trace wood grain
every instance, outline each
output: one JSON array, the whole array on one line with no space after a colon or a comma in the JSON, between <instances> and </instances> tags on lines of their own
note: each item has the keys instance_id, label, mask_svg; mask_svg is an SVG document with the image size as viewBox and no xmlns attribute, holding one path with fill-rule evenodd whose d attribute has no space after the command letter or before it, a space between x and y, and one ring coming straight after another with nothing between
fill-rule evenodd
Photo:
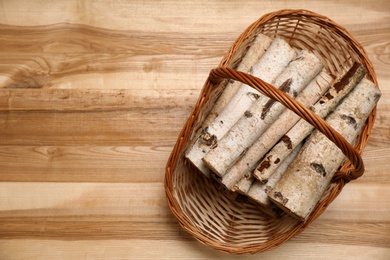
<instances>
[{"instance_id":1,"label":"wood grain","mask_svg":"<svg viewBox=\"0 0 390 260\"><path fill-rule=\"evenodd\" d=\"M390 253L390 176L387 170L390 166L390 5L387 0L373 1L245 1L157 1L64 1L0 1L0 259L149 259L236 259L237 256L225 255L204 246L180 228L166 205L163 182L166 162L181 129L198 97L201 88L210 70L215 67L239 34L264 13L286 8L304 8L326 15L345 27L364 47L373 63L383 95L378 105L377 119L363 156L366 171L362 178L350 183L324 214L301 234L279 248L259 255L239 257L245 259L289 259L388 259Z\"/></svg>"},{"instance_id":2,"label":"wood grain","mask_svg":"<svg viewBox=\"0 0 390 260\"><path fill-rule=\"evenodd\" d=\"M137 145L157 143L161 145L172 145L172 141L168 141L170 137L177 136L179 128L184 124L184 120L191 110L190 102L181 106L181 110L177 109L179 103L188 100L192 101L191 94L183 96L189 92L158 94L146 93L140 94L129 91L118 90L110 91L96 91L92 90L87 92L61 91L60 97L50 97L47 91L35 91L31 92L27 89L26 93L18 91L19 98L25 103L28 99L32 99L30 107L12 109L17 106L9 95L5 94L4 102L6 110L0 111L2 118L0 122L6 123L9 127L0 129L0 133L3 137L0 142L4 145L27 145L31 144L44 145L81 144L115 144L125 145L131 143ZM163 101L156 105L156 100Z\"/></svg>"}]
</instances>

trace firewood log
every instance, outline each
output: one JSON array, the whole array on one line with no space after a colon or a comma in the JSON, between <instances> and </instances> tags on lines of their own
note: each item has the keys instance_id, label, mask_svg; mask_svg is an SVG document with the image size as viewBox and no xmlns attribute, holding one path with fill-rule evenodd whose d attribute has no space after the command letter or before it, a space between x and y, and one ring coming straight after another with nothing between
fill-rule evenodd
<instances>
[{"instance_id":1,"label":"firewood log","mask_svg":"<svg viewBox=\"0 0 390 260\"><path fill-rule=\"evenodd\" d=\"M281 208L294 217L302 221L305 221L317 204L328 187L336 171L346 158L339 148L319 131L315 130L305 143L300 152L286 172L278 182L274 188L268 194L270 199ZM335 111L326 118L326 122L345 138L349 143L353 144L357 138L368 117L377 103L381 95L380 90L370 80L363 78L344 100L338 105Z\"/></svg>"},{"instance_id":2,"label":"firewood log","mask_svg":"<svg viewBox=\"0 0 390 260\"><path fill-rule=\"evenodd\" d=\"M251 69L261 58L267 50L272 42L271 38L263 34L258 34L253 41L248 50L240 62L236 69L236 70L248 73ZM221 112L237 91L242 84L241 82L237 81L229 81L215 104L212 108L211 112L204 121L202 125L202 129L206 128L210 124L214 121L214 120Z\"/></svg>"}]
</instances>

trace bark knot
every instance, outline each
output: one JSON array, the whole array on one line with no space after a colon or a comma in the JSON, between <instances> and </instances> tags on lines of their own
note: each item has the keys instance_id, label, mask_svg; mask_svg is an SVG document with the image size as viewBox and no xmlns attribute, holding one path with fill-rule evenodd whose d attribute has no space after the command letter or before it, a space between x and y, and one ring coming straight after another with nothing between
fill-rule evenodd
<instances>
[{"instance_id":1,"label":"bark knot","mask_svg":"<svg viewBox=\"0 0 390 260\"><path fill-rule=\"evenodd\" d=\"M248 91L248 96L252 98L253 100L257 100L260 96L260 95L255 93L249 92Z\"/></svg>"},{"instance_id":2,"label":"bark knot","mask_svg":"<svg viewBox=\"0 0 390 260\"><path fill-rule=\"evenodd\" d=\"M248 109L247 112L246 110L244 114L245 116L245 117L249 118L253 116L253 115Z\"/></svg>"},{"instance_id":3,"label":"bark knot","mask_svg":"<svg viewBox=\"0 0 390 260\"><path fill-rule=\"evenodd\" d=\"M333 95L332 96L329 92L325 94L325 97L328 99L326 100L330 100L334 98Z\"/></svg>"},{"instance_id":4,"label":"bark knot","mask_svg":"<svg viewBox=\"0 0 390 260\"><path fill-rule=\"evenodd\" d=\"M284 135L281 140L283 141L289 150L293 149L292 148L292 143L290 137L288 135Z\"/></svg>"},{"instance_id":5,"label":"bark knot","mask_svg":"<svg viewBox=\"0 0 390 260\"><path fill-rule=\"evenodd\" d=\"M263 171L271 166L270 159L271 159L270 157L272 156L268 156L260 165L257 169L262 175L263 173Z\"/></svg>"},{"instance_id":6,"label":"bark knot","mask_svg":"<svg viewBox=\"0 0 390 260\"><path fill-rule=\"evenodd\" d=\"M286 198L284 198L283 194L280 192L275 192L274 195L275 199L280 199L280 200L284 206L285 205L286 205L288 201L288 199Z\"/></svg>"},{"instance_id":7,"label":"bark knot","mask_svg":"<svg viewBox=\"0 0 390 260\"><path fill-rule=\"evenodd\" d=\"M205 145L215 147L217 143L217 138L216 136L211 134L207 131L208 129L207 127L203 132L201 140Z\"/></svg>"},{"instance_id":8,"label":"bark knot","mask_svg":"<svg viewBox=\"0 0 390 260\"><path fill-rule=\"evenodd\" d=\"M327 174L326 171L323 165L319 163L311 163L310 165L312 168L313 169L318 173L322 175L324 178Z\"/></svg>"},{"instance_id":9,"label":"bark knot","mask_svg":"<svg viewBox=\"0 0 390 260\"><path fill-rule=\"evenodd\" d=\"M356 131L357 128L357 123L355 118L351 116L343 114L341 117L347 124L352 126Z\"/></svg>"}]
</instances>

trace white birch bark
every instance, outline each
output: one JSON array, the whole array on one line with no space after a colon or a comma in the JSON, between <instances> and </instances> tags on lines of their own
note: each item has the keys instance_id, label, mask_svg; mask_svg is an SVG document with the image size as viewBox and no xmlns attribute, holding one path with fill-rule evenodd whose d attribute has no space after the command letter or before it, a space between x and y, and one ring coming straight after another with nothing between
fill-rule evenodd
<instances>
[{"instance_id":1,"label":"white birch bark","mask_svg":"<svg viewBox=\"0 0 390 260\"><path fill-rule=\"evenodd\" d=\"M257 180L254 180L248 192L247 191L247 196L258 205L260 209L268 215L275 217L279 215L281 210L268 198L268 192L272 190L272 189L281 178L286 171L289 166L295 158L300 150L302 145L299 145L286 157L284 161L280 163L274 174L270 177L268 183L264 184Z\"/></svg>"},{"instance_id":2,"label":"white birch bark","mask_svg":"<svg viewBox=\"0 0 390 260\"><path fill-rule=\"evenodd\" d=\"M287 107L264 96L255 102L244 114L240 119L218 143L218 145L208 152L203 159L207 166L221 178L233 164L237 160L242 156L253 143L275 120ZM292 97L296 97L299 92L322 70L323 66L320 60L313 54L308 51L303 50L294 60L290 62L288 66L276 80L275 85Z\"/></svg>"},{"instance_id":3,"label":"white birch bark","mask_svg":"<svg viewBox=\"0 0 390 260\"><path fill-rule=\"evenodd\" d=\"M237 192L246 196L250 188L255 180L253 174L247 174L249 175L244 175L237 183L233 185L232 191L235 192Z\"/></svg>"},{"instance_id":4,"label":"white birch bark","mask_svg":"<svg viewBox=\"0 0 390 260\"><path fill-rule=\"evenodd\" d=\"M253 174L259 180L264 183L266 183L268 179L273 173L278 166L279 162L284 160L293 149L300 143L314 130L313 126L301 118L298 123L286 133L280 141L266 154L264 158L256 167ZM358 64L354 64L342 77L342 78L331 87L328 93L323 96L311 109L318 115L324 119L339 103L361 80L365 74L364 68Z\"/></svg>"},{"instance_id":5,"label":"white birch bark","mask_svg":"<svg viewBox=\"0 0 390 260\"><path fill-rule=\"evenodd\" d=\"M258 62L267 50L272 42L271 38L263 34L258 34L255 38L244 57L243 57L236 70L248 73L252 67L254 65ZM202 125L202 129L203 129L213 122L216 117L218 116L229 101L234 95L242 84L241 82L232 80L228 83L213 107L210 113L205 120Z\"/></svg>"},{"instance_id":6,"label":"white birch bark","mask_svg":"<svg viewBox=\"0 0 390 260\"><path fill-rule=\"evenodd\" d=\"M220 181L227 189L232 189L235 184L245 175L252 174L252 171L261 158L273 147L288 130L296 124L300 118L300 117L290 110L286 109L268 129L257 139L247 151L244 156L234 163L234 164L225 174ZM333 77L327 73L324 68L297 96L296 100L307 107L312 105L320 99L330 87L333 80Z\"/></svg>"},{"instance_id":7,"label":"white birch bark","mask_svg":"<svg viewBox=\"0 0 390 260\"><path fill-rule=\"evenodd\" d=\"M294 217L302 221L306 220L328 187L337 169L344 161L345 157L341 150L324 135L317 130L315 130L305 143L297 157L277 184L269 193L269 198L281 208ZM326 122L342 135L352 145L358 136L368 117L377 103L381 95L380 90L368 79L364 78L346 98L337 107L335 111L327 117Z\"/></svg>"},{"instance_id":8,"label":"white birch bark","mask_svg":"<svg viewBox=\"0 0 390 260\"><path fill-rule=\"evenodd\" d=\"M201 172L207 176L209 176L209 170L202 160L204 156L228 131L239 119L244 113L259 97L259 92L248 85L242 84L235 94L222 111L209 126L204 129L202 133L193 146L188 149L186 156L192 164L196 166ZM251 68L251 74L264 80L269 83L273 83L274 81L292 59L296 57L296 51L288 45L288 43L279 38L275 38L272 42L269 48L257 63Z\"/></svg>"}]
</instances>

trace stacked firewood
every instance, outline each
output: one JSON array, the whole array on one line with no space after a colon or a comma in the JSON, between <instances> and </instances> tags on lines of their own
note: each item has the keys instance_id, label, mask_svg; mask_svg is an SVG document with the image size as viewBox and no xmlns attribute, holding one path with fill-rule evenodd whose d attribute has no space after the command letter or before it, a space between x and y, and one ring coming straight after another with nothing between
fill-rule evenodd
<instances>
[{"instance_id":1,"label":"stacked firewood","mask_svg":"<svg viewBox=\"0 0 390 260\"><path fill-rule=\"evenodd\" d=\"M236 81L230 81L227 85L202 126L202 131L186 152L186 158L206 176L215 179L228 190L245 195L256 203L266 214L275 217L283 210L300 220L305 221L326 190L339 166L343 164L345 157L339 148L311 125L281 104L263 95L251 87ZM264 35L258 34L236 69L260 78L278 88L312 110L343 136L351 144L355 143L368 117L378 101L381 94L377 87L365 77L366 72L362 66L356 63L352 66L346 68L342 75L332 75L327 71L319 58L309 50L298 50L292 47L284 40L280 38L271 39Z\"/></svg>"}]
</instances>

